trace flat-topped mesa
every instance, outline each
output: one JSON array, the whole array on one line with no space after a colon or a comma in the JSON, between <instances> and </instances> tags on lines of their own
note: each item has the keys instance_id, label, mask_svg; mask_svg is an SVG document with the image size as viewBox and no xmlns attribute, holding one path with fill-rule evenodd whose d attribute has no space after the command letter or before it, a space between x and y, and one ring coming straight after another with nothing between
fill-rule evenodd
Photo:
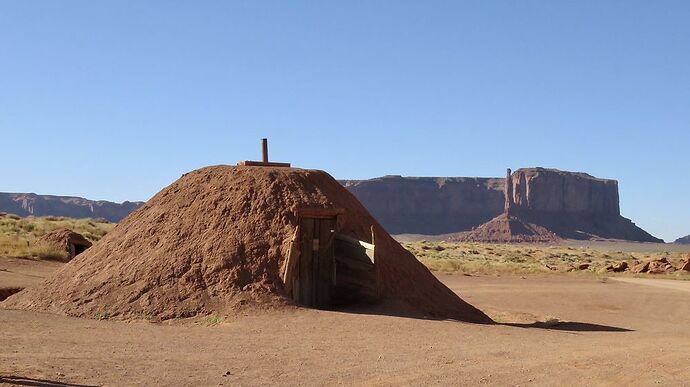
<instances>
[{"instance_id":1,"label":"flat-topped mesa","mask_svg":"<svg viewBox=\"0 0 690 387\"><path fill-rule=\"evenodd\" d=\"M504 208L504 178L447 177L417 177L386 176L365 180L345 180L340 182L356 196L388 231L394 234L444 234L470 229L489 220L502 213Z\"/></svg>"},{"instance_id":2,"label":"flat-topped mesa","mask_svg":"<svg viewBox=\"0 0 690 387\"><path fill-rule=\"evenodd\" d=\"M604 217L615 217L620 216L618 187L618 182L614 180L597 178L585 173L566 172L554 169L538 168L524 168L516 171L507 181L512 187L512 192L514 207L532 212L589 215L598 215Z\"/></svg>"},{"instance_id":3,"label":"flat-topped mesa","mask_svg":"<svg viewBox=\"0 0 690 387\"><path fill-rule=\"evenodd\" d=\"M524 224L539 226L563 238L590 239L600 238L655 242L661 241L642 230L631 221L620 215L618 187L618 181L598 178L585 173L570 172L544 168L523 168L513 172L508 170L505 178L421 177L391 176L366 180L340 181L344 186L359 198L388 231L394 234L446 234L470 231L502 214L512 218L519 217ZM553 239L544 233L536 233L540 239Z\"/></svg>"},{"instance_id":4,"label":"flat-topped mesa","mask_svg":"<svg viewBox=\"0 0 690 387\"><path fill-rule=\"evenodd\" d=\"M28 216L62 216L76 218L101 218L113 222L118 222L130 213L143 205L143 202L129 202L117 203L105 201L90 200L79 197L44 195L29 193L6 193L0 192L0 212L12 213L23 217Z\"/></svg>"}]
</instances>

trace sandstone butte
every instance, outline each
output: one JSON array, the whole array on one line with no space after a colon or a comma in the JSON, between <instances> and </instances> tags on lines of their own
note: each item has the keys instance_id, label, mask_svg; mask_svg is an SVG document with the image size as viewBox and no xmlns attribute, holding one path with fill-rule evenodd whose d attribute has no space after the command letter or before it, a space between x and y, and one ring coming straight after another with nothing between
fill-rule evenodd
<instances>
[{"instance_id":1,"label":"sandstone butte","mask_svg":"<svg viewBox=\"0 0 690 387\"><path fill-rule=\"evenodd\" d=\"M618 181L597 178L587 174L540 168L523 168L511 174L511 193L513 205L512 223L508 222L508 218L500 218L490 228L497 230L508 227L527 228L535 231L536 235L525 239L548 240L553 234L560 238L585 239L615 239L646 242L663 242L636 226L632 221L620 215ZM351 180L341 181L350 191L354 193L391 234L443 234L473 230L504 213L506 200L506 178L420 177L388 176L369 180Z\"/></svg>"}]
</instances>

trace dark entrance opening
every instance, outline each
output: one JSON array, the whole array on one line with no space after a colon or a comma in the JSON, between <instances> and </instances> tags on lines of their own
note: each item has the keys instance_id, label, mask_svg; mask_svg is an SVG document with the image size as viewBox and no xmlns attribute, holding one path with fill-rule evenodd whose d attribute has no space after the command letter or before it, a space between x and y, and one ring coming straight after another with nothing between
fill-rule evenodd
<instances>
[{"instance_id":1,"label":"dark entrance opening","mask_svg":"<svg viewBox=\"0 0 690 387\"><path fill-rule=\"evenodd\" d=\"M89 247L84 245L78 244L73 244L73 246L74 256L78 255L84 252L84 251Z\"/></svg>"}]
</instances>

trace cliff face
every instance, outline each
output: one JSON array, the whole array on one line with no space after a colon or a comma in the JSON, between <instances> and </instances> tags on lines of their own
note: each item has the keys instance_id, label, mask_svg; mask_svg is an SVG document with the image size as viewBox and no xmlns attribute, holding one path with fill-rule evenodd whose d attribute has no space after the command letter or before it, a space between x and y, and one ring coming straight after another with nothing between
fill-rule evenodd
<instances>
[{"instance_id":1,"label":"cliff face","mask_svg":"<svg viewBox=\"0 0 690 387\"><path fill-rule=\"evenodd\" d=\"M62 216L76 218L103 218L113 222L118 222L130 213L143 205L143 202L130 202L126 201L120 204L106 201L94 201L76 197L57 196L47 195L39 195L31 193L0 193L0 211L16 214L20 216Z\"/></svg>"},{"instance_id":2,"label":"cliff face","mask_svg":"<svg viewBox=\"0 0 690 387\"><path fill-rule=\"evenodd\" d=\"M589 214L607 217L620 215L618 189L618 182L614 180L600 179L587 174L567 172L552 169L538 168L518 169L512 176L513 194L513 202L516 208L545 213L574 214Z\"/></svg>"},{"instance_id":3,"label":"cliff face","mask_svg":"<svg viewBox=\"0 0 690 387\"><path fill-rule=\"evenodd\" d=\"M357 197L380 223L391 233L444 234L468 229L488 221L502 212L504 203L503 186L503 179L450 177L437 177L405 178L398 176L387 176L368 180L349 180L340 182Z\"/></svg>"},{"instance_id":4,"label":"cliff face","mask_svg":"<svg viewBox=\"0 0 690 387\"><path fill-rule=\"evenodd\" d=\"M620 215L618 181L596 178L587 174L570 172L541 168L529 168L516 171L511 177L513 188L512 192L513 210L523 221L542 226L562 237L574 239L617 239L648 242L663 242L635 225L632 221Z\"/></svg>"},{"instance_id":5,"label":"cliff face","mask_svg":"<svg viewBox=\"0 0 690 387\"><path fill-rule=\"evenodd\" d=\"M392 234L442 234L469 231L500 215L507 209L526 223L545 228L563 238L584 239L618 239L655 242L661 241L638 227L631 221L620 215L618 185L617 181L597 178L590 175L542 168L526 168L515 171L509 178L407 178L393 176L360 181L341 181ZM506 180L510 181L511 187L505 187Z\"/></svg>"}]
</instances>

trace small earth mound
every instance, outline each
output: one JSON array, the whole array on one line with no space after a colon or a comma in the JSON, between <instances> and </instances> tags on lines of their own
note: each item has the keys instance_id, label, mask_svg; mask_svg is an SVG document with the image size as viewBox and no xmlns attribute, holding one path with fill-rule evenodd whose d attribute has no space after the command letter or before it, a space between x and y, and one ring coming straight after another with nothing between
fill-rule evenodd
<instances>
[{"instance_id":1,"label":"small earth mound","mask_svg":"<svg viewBox=\"0 0 690 387\"><path fill-rule=\"evenodd\" d=\"M184 175L126 218L94 246L75 258L41 284L27 289L7 299L1 307L26 309L95 318L164 320L216 313L236 313L238 308L274 308L290 304L280 274L299 220L294 208L342 208L345 212L342 219L338 218L339 232L357 240L375 244L380 304L396 313L483 323L492 322L485 314L462 300L433 276L429 270L390 236L351 193L324 171L289 168L213 166L200 169Z\"/></svg>"},{"instance_id":2,"label":"small earth mound","mask_svg":"<svg viewBox=\"0 0 690 387\"><path fill-rule=\"evenodd\" d=\"M490 221L485 223L471 231L454 235L447 240L451 241L466 242L499 243L546 242L557 242L561 240L556 234L543 227L536 224L527 222L518 217L503 213Z\"/></svg>"},{"instance_id":3,"label":"small earth mound","mask_svg":"<svg viewBox=\"0 0 690 387\"><path fill-rule=\"evenodd\" d=\"M67 260L71 260L76 256L92 246L91 242L87 240L84 236L71 230L62 228L52 231L46 234L40 238L40 242L53 247L66 251L68 254Z\"/></svg>"}]
</instances>

